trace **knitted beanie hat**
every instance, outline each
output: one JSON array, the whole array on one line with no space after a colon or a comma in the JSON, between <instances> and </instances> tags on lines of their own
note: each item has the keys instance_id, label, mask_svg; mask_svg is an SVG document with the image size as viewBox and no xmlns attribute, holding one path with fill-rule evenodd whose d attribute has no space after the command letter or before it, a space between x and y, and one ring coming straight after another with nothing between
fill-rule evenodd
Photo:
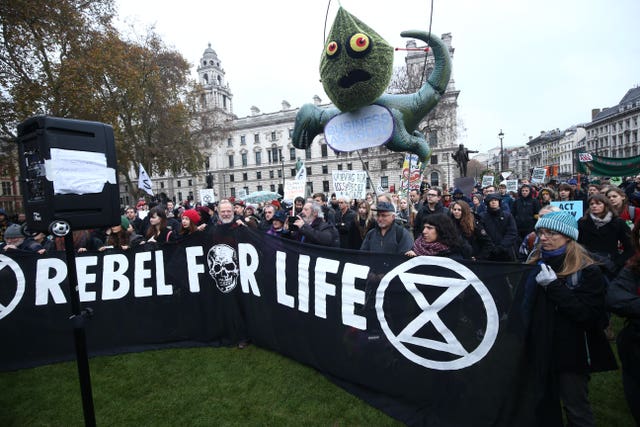
<instances>
[{"instance_id":1,"label":"knitted beanie hat","mask_svg":"<svg viewBox=\"0 0 640 427\"><path fill-rule=\"evenodd\" d=\"M182 215L188 217L193 224L198 225L201 219L201 218L198 212L194 209L188 209L183 212Z\"/></svg>"},{"instance_id":2,"label":"knitted beanie hat","mask_svg":"<svg viewBox=\"0 0 640 427\"><path fill-rule=\"evenodd\" d=\"M546 214L538 220L535 226L535 230L542 228L558 232L574 240L577 240L579 234L577 221L573 215L566 211L561 211L557 212L551 212Z\"/></svg>"},{"instance_id":3,"label":"knitted beanie hat","mask_svg":"<svg viewBox=\"0 0 640 427\"><path fill-rule=\"evenodd\" d=\"M4 237L5 238L16 238L25 237L23 233L22 234L21 226L17 224L12 224L5 230Z\"/></svg>"},{"instance_id":4,"label":"knitted beanie hat","mask_svg":"<svg viewBox=\"0 0 640 427\"><path fill-rule=\"evenodd\" d=\"M130 223L127 217L123 215L122 217L121 215L121 226L124 230L128 230Z\"/></svg>"}]
</instances>

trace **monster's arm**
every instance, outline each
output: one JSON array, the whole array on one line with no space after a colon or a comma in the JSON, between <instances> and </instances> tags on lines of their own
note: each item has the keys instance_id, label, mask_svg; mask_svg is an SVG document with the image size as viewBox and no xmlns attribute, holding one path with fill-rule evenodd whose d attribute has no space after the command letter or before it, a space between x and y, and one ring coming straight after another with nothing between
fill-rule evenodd
<instances>
[{"instance_id":1,"label":"monster's arm","mask_svg":"<svg viewBox=\"0 0 640 427\"><path fill-rule=\"evenodd\" d=\"M312 104L304 104L296 115L294 130L292 137L292 145L299 149L305 149L309 147L317 135L323 133L326 122L341 112L336 108L319 108Z\"/></svg>"}]
</instances>

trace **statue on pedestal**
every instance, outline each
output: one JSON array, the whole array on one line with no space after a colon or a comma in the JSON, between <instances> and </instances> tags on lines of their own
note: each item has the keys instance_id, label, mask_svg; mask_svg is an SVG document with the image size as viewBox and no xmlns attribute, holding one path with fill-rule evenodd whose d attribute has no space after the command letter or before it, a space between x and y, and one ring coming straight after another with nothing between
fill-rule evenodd
<instances>
[{"instance_id":1,"label":"statue on pedestal","mask_svg":"<svg viewBox=\"0 0 640 427\"><path fill-rule=\"evenodd\" d=\"M452 158L456 161L457 165L460 170L460 177L467 177L467 165L469 161L469 153L478 153L478 151L470 150L466 149L463 144L459 144L458 150L452 154Z\"/></svg>"}]
</instances>

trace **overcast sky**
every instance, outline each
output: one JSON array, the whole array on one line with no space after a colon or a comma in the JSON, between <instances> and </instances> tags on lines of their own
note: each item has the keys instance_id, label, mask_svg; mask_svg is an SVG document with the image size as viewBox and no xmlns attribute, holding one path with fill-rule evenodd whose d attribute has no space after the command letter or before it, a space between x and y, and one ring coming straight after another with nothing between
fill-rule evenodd
<instances>
[{"instance_id":1,"label":"overcast sky","mask_svg":"<svg viewBox=\"0 0 640 427\"><path fill-rule=\"evenodd\" d=\"M460 93L458 115L463 129L459 140L469 148L484 151L499 145L498 132L503 129L505 146L521 145L542 130L561 129L591 121L591 109L615 106L628 90L640 84L640 0L434 0L432 31L436 34L452 33L453 59L453 78ZM139 33L152 24L167 45L179 51L195 68L209 42L219 56L233 95L234 114L248 116L253 104L265 113L279 110L284 99L296 108L311 101L316 94L325 102L330 102L319 82L319 60L322 53L327 0L273 0L219 1L118 0L120 21L135 25ZM341 0L342 6L375 30L393 46L404 47L406 42L398 33L411 29L428 30L431 1L403 0L388 1ZM330 4L326 32L328 33L338 8L338 0ZM394 66L402 66L404 53L396 53Z\"/></svg>"}]
</instances>

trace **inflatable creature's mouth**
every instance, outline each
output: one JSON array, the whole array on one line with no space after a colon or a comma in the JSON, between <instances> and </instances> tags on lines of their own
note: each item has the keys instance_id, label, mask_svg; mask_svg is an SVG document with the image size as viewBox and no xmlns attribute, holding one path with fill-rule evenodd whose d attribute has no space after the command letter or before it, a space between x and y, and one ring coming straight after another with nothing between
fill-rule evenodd
<instances>
[{"instance_id":1,"label":"inflatable creature's mouth","mask_svg":"<svg viewBox=\"0 0 640 427\"><path fill-rule=\"evenodd\" d=\"M349 88L357 83L371 79L371 74L363 70L358 69L351 71L345 76L339 79L338 84L341 87L346 89Z\"/></svg>"}]
</instances>

